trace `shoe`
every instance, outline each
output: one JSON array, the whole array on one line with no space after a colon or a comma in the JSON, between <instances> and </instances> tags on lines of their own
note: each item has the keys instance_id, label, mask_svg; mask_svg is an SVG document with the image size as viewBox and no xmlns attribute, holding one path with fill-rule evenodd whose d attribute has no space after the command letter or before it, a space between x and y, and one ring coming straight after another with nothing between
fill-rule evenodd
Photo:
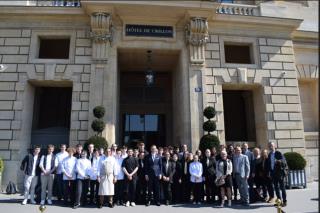
<instances>
[{"instance_id":1,"label":"shoe","mask_svg":"<svg viewBox=\"0 0 320 213\"><path fill-rule=\"evenodd\" d=\"M150 206L151 202L149 200L146 204L146 206Z\"/></svg>"},{"instance_id":2,"label":"shoe","mask_svg":"<svg viewBox=\"0 0 320 213\"><path fill-rule=\"evenodd\" d=\"M160 202L157 202L156 204L157 206L161 206Z\"/></svg>"},{"instance_id":3,"label":"shoe","mask_svg":"<svg viewBox=\"0 0 320 213\"><path fill-rule=\"evenodd\" d=\"M41 200L40 205L45 205L45 200Z\"/></svg>"},{"instance_id":4,"label":"shoe","mask_svg":"<svg viewBox=\"0 0 320 213\"><path fill-rule=\"evenodd\" d=\"M73 208L74 209L78 209L76 208L80 207L80 204L76 204L78 205L74 205Z\"/></svg>"},{"instance_id":5,"label":"shoe","mask_svg":"<svg viewBox=\"0 0 320 213\"><path fill-rule=\"evenodd\" d=\"M36 204L36 201L33 199L31 199L30 202L32 204Z\"/></svg>"},{"instance_id":6,"label":"shoe","mask_svg":"<svg viewBox=\"0 0 320 213\"><path fill-rule=\"evenodd\" d=\"M134 207L136 206L135 202L131 202L131 206Z\"/></svg>"},{"instance_id":7,"label":"shoe","mask_svg":"<svg viewBox=\"0 0 320 213\"><path fill-rule=\"evenodd\" d=\"M165 204L165 205L169 206L167 205L170 205L170 203L168 199Z\"/></svg>"},{"instance_id":8,"label":"shoe","mask_svg":"<svg viewBox=\"0 0 320 213\"><path fill-rule=\"evenodd\" d=\"M98 206L99 210L100 209L104 206L100 204Z\"/></svg>"},{"instance_id":9,"label":"shoe","mask_svg":"<svg viewBox=\"0 0 320 213\"><path fill-rule=\"evenodd\" d=\"M221 202L220 206L219 207L223 208L224 206L224 202Z\"/></svg>"},{"instance_id":10,"label":"shoe","mask_svg":"<svg viewBox=\"0 0 320 213\"><path fill-rule=\"evenodd\" d=\"M283 201L282 206L282 207L286 207L287 205L287 201Z\"/></svg>"},{"instance_id":11,"label":"shoe","mask_svg":"<svg viewBox=\"0 0 320 213\"><path fill-rule=\"evenodd\" d=\"M27 200L29 199L25 199L22 201L22 205L26 205L27 204Z\"/></svg>"},{"instance_id":12,"label":"shoe","mask_svg":"<svg viewBox=\"0 0 320 213\"><path fill-rule=\"evenodd\" d=\"M110 208L114 208L114 207L113 203L109 203L108 206Z\"/></svg>"},{"instance_id":13,"label":"shoe","mask_svg":"<svg viewBox=\"0 0 320 213\"><path fill-rule=\"evenodd\" d=\"M231 200L228 200L228 205L227 203L228 207L231 207L232 203L231 204Z\"/></svg>"},{"instance_id":14,"label":"shoe","mask_svg":"<svg viewBox=\"0 0 320 213\"><path fill-rule=\"evenodd\" d=\"M49 198L47 201L48 205L52 205L52 202Z\"/></svg>"},{"instance_id":15,"label":"shoe","mask_svg":"<svg viewBox=\"0 0 320 213\"><path fill-rule=\"evenodd\" d=\"M130 205L130 202L128 200L125 205L127 207L131 206Z\"/></svg>"}]
</instances>

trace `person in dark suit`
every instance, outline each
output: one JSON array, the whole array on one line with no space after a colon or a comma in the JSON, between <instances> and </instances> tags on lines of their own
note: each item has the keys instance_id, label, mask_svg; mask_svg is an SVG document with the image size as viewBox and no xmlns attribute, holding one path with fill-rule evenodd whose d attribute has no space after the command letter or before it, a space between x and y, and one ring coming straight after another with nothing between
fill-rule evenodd
<instances>
[{"instance_id":1,"label":"person in dark suit","mask_svg":"<svg viewBox=\"0 0 320 213\"><path fill-rule=\"evenodd\" d=\"M181 178L182 176L182 166L180 161L179 160L178 152L173 155L173 162L175 169L174 176L173 174L172 192L173 196L172 199L172 203L177 203L183 200L181 198L182 194L181 192L182 190L181 184L182 182Z\"/></svg>"},{"instance_id":2,"label":"person in dark suit","mask_svg":"<svg viewBox=\"0 0 320 213\"><path fill-rule=\"evenodd\" d=\"M162 178L162 158L157 153L157 149L155 145L151 145L151 153L146 157L145 162L145 178L148 183L148 200L146 205L149 206L151 201L151 197L150 196L153 191L153 199L157 206L160 206L160 181Z\"/></svg>"},{"instance_id":3,"label":"person in dark suit","mask_svg":"<svg viewBox=\"0 0 320 213\"><path fill-rule=\"evenodd\" d=\"M285 177L285 170L287 166L287 164L286 160L284 156L280 151L276 150L275 144L271 141L268 145L270 151L268 157L268 163L270 166L270 170L268 174L271 178L273 183L277 198L281 200L283 208L287 205L286 192L284 181ZM280 193L281 190L281 195Z\"/></svg>"},{"instance_id":4,"label":"person in dark suit","mask_svg":"<svg viewBox=\"0 0 320 213\"><path fill-rule=\"evenodd\" d=\"M168 151L163 154L166 156L164 156L162 164L162 185L164 194L165 204L168 205L172 202L172 193L171 186L173 182L173 176L175 172L175 168L174 164L171 160L169 151Z\"/></svg>"},{"instance_id":5,"label":"person in dark suit","mask_svg":"<svg viewBox=\"0 0 320 213\"><path fill-rule=\"evenodd\" d=\"M209 149L206 149L205 151L205 155L201 162L203 166L203 175L205 183L204 182L205 188L206 201L209 203L215 201L215 197L217 193L216 185L215 185L214 181L216 178L215 169L216 171L216 163L215 158L211 157L211 153Z\"/></svg>"},{"instance_id":6,"label":"person in dark suit","mask_svg":"<svg viewBox=\"0 0 320 213\"><path fill-rule=\"evenodd\" d=\"M193 160L193 154L191 153L185 153L184 157L181 161L182 169L182 177L181 175L182 183L182 198L184 202L190 202L191 192L190 174L189 169L188 169L190 164Z\"/></svg>"},{"instance_id":7,"label":"person in dark suit","mask_svg":"<svg viewBox=\"0 0 320 213\"><path fill-rule=\"evenodd\" d=\"M139 168L137 174L138 178L137 180L136 199L138 204L147 203L148 199L147 201L148 190L147 183L145 177L145 152L140 152L138 156L138 160Z\"/></svg>"}]
</instances>

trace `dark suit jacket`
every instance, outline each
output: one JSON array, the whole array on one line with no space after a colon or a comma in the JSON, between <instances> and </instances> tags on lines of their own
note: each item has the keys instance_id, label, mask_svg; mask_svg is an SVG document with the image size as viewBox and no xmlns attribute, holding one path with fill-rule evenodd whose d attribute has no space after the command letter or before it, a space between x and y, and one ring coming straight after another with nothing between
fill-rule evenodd
<instances>
[{"instance_id":1,"label":"dark suit jacket","mask_svg":"<svg viewBox=\"0 0 320 213\"><path fill-rule=\"evenodd\" d=\"M181 179L182 175L182 166L181 162L177 161L178 162L173 162L175 169L175 171L173 177L173 181L176 182L177 182Z\"/></svg>"},{"instance_id":2,"label":"dark suit jacket","mask_svg":"<svg viewBox=\"0 0 320 213\"><path fill-rule=\"evenodd\" d=\"M39 165L41 157L39 154L36 162L34 162L33 154L29 154L27 155L26 155L21 164L20 169L25 172L23 173L26 175L30 175L32 174L33 164L36 163L36 167L35 171L37 177L38 176L41 174L41 168L40 170Z\"/></svg>"},{"instance_id":3,"label":"dark suit jacket","mask_svg":"<svg viewBox=\"0 0 320 213\"><path fill-rule=\"evenodd\" d=\"M166 172L167 160L164 158L162 162L162 175L166 177L169 177L170 181L171 184L173 181L173 176L175 172L175 164L170 160L168 161L169 165L168 164L168 169Z\"/></svg>"},{"instance_id":4,"label":"dark suit jacket","mask_svg":"<svg viewBox=\"0 0 320 213\"><path fill-rule=\"evenodd\" d=\"M281 152L276 150L274 155L275 161L278 160L282 161L281 162L281 168L284 170L287 166L286 160L284 156ZM274 174L274 170L272 170L271 161L271 151L268 155L268 168L269 170L267 174L270 176L273 176ZM282 175L284 175L283 173Z\"/></svg>"},{"instance_id":5,"label":"dark suit jacket","mask_svg":"<svg viewBox=\"0 0 320 213\"><path fill-rule=\"evenodd\" d=\"M216 165L216 160L214 158L210 157L209 158L209 164L207 167L207 157L206 157L204 158L203 158L201 162L203 167L203 177L213 177L215 175Z\"/></svg>"},{"instance_id":6,"label":"dark suit jacket","mask_svg":"<svg viewBox=\"0 0 320 213\"><path fill-rule=\"evenodd\" d=\"M161 175L162 175L162 157L157 155L156 154L155 158L153 162L152 155L153 154L150 154L145 157L145 175L148 175L150 179L151 178L153 177L157 177Z\"/></svg>"}]
</instances>

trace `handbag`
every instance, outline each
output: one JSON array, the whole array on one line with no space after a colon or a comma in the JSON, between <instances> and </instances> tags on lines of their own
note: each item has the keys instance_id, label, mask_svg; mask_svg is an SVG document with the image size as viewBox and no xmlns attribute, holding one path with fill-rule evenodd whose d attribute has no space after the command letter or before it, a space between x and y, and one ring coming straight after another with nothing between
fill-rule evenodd
<instances>
[{"instance_id":1,"label":"handbag","mask_svg":"<svg viewBox=\"0 0 320 213\"><path fill-rule=\"evenodd\" d=\"M217 186L221 186L221 185L225 184L225 179L222 175L221 177L216 179L215 182L215 183Z\"/></svg>"}]
</instances>

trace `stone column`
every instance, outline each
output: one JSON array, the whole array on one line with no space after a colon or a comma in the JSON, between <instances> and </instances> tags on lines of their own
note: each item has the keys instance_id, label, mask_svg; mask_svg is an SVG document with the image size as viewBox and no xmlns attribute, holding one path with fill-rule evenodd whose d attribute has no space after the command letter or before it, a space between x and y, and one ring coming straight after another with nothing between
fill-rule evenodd
<instances>
[{"instance_id":1,"label":"stone column","mask_svg":"<svg viewBox=\"0 0 320 213\"><path fill-rule=\"evenodd\" d=\"M206 18L196 17L191 17L188 22L186 26L186 42L188 46L189 52L189 75L190 115L191 142L191 148L193 152L198 148L200 140L203 134L202 126L203 122L203 113L202 115L203 107L203 89L202 74L205 68L204 66L205 58L205 45L208 40L208 23Z\"/></svg>"},{"instance_id":2,"label":"stone column","mask_svg":"<svg viewBox=\"0 0 320 213\"><path fill-rule=\"evenodd\" d=\"M112 18L110 13L97 12L91 14L91 28L92 50L92 55L93 63L91 67L90 92L89 115L89 135L92 135L93 133L90 127L93 120L94 119L92 111L95 106L101 105L105 107L106 111L104 119L106 123L106 127L103 133L103 135L107 140L109 144L114 143L115 141L116 109L115 102L114 102L116 95L117 90L116 87L116 70L110 68L110 56L111 46L113 34L112 22Z\"/></svg>"}]
</instances>

